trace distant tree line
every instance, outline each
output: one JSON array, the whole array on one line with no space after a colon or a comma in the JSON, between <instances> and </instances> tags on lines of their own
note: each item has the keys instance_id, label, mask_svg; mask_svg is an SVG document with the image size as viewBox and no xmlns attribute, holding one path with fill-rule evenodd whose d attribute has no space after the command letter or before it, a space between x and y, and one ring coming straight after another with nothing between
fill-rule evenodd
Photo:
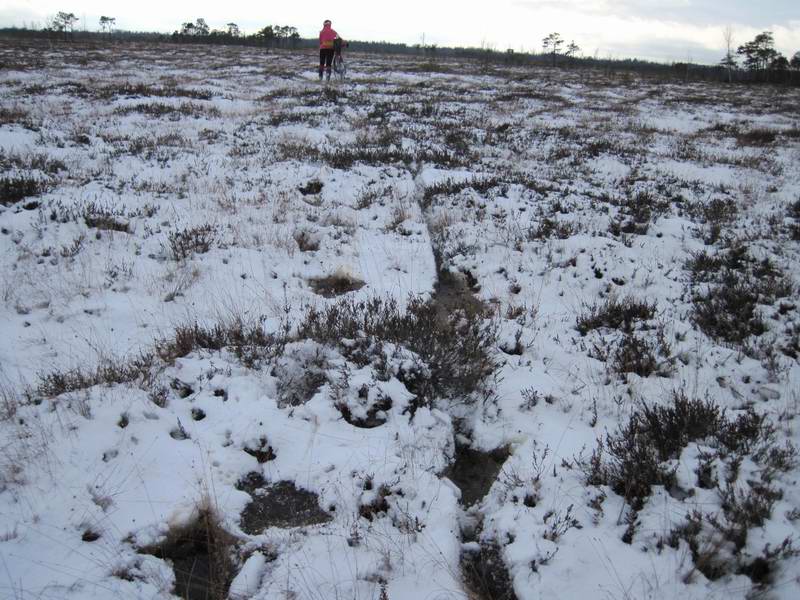
<instances>
[{"instance_id":1,"label":"distant tree line","mask_svg":"<svg viewBox=\"0 0 800 600\"><path fill-rule=\"evenodd\" d=\"M726 45L726 53L720 62L720 66L725 70L728 81L756 81L781 82L797 80L796 74L800 71L800 50L789 59L775 49L773 32L765 31L757 35L754 39L739 46L733 53L733 32L729 26L722 34Z\"/></svg>"},{"instance_id":2,"label":"distant tree line","mask_svg":"<svg viewBox=\"0 0 800 600\"><path fill-rule=\"evenodd\" d=\"M181 28L173 33L171 37L172 41L183 43L202 43L217 44L250 45L285 48L297 48L300 44L301 37L294 26L267 25L254 34L244 35L237 24L232 22L227 24L224 29L211 29L202 17L193 22L189 21L182 24Z\"/></svg>"},{"instance_id":3,"label":"distant tree line","mask_svg":"<svg viewBox=\"0 0 800 600\"><path fill-rule=\"evenodd\" d=\"M569 43L562 53L562 48L565 43L558 32L553 32L542 40L543 54L550 56L552 60L552 66L556 66L559 55L562 55L567 58L574 58L581 49L573 40Z\"/></svg>"},{"instance_id":4,"label":"distant tree line","mask_svg":"<svg viewBox=\"0 0 800 600\"><path fill-rule=\"evenodd\" d=\"M73 12L58 12L56 16L52 17L46 25L46 29L56 33L61 34L65 37L74 31L74 27L78 20L78 18Z\"/></svg>"}]
</instances>

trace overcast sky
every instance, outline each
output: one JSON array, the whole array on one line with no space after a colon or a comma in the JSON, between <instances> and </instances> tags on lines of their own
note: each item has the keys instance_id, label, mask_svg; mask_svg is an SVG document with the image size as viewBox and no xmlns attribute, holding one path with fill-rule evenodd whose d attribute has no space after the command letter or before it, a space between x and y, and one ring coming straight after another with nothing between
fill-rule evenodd
<instances>
[{"instance_id":1,"label":"overcast sky","mask_svg":"<svg viewBox=\"0 0 800 600\"><path fill-rule=\"evenodd\" d=\"M0 0L0 26L42 25L59 11L74 12L81 20L79 28L97 29L100 15L115 17L119 29L171 32L179 28L181 23L203 17L212 28L223 28L226 23L235 22L246 32L251 33L268 24L294 25L304 37L315 37L326 17L332 19L336 30L346 39L383 40L413 44L421 42L424 33L425 42L445 46L491 46L498 50L540 50L542 38L552 31L558 31L566 41L573 40L581 47L583 54L604 57L639 57L662 61L717 62L723 53L722 29L728 24L733 27L735 45L742 44L766 29L774 31L777 49L789 57L800 49L800 0L492 0L479 4L463 0L404 0L399 3L386 3L367 0L268 2L192 0L117 2L94 0Z\"/></svg>"}]
</instances>

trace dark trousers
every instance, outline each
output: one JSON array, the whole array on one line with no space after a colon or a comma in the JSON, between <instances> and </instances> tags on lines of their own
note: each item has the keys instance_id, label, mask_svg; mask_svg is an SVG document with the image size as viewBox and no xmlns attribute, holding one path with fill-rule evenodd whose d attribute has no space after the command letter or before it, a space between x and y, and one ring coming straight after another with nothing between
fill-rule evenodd
<instances>
[{"instance_id":1,"label":"dark trousers","mask_svg":"<svg viewBox=\"0 0 800 600\"><path fill-rule=\"evenodd\" d=\"M331 67L334 56L334 49L320 49L320 55L319 76L321 79L323 74L323 70L327 71L329 77L331 72Z\"/></svg>"}]
</instances>

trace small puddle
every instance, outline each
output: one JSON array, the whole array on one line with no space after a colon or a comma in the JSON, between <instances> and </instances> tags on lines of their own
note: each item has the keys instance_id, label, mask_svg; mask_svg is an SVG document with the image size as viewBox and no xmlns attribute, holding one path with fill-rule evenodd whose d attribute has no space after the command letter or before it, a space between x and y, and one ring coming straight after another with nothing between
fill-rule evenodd
<instances>
[{"instance_id":1,"label":"small puddle","mask_svg":"<svg viewBox=\"0 0 800 600\"><path fill-rule=\"evenodd\" d=\"M268 486L260 476L256 474L246 477L237 487L251 495L252 500L241 513L240 524L242 531L251 535L259 535L269 527L290 528L326 523L332 519L331 515L320 508L317 494L297 488L292 481L282 481Z\"/></svg>"},{"instance_id":2,"label":"small puddle","mask_svg":"<svg viewBox=\"0 0 800 600\"><path fill-rule=\"evenodd\" d=\"M322 278L314 278L309 280L312 290L317 294L327 298L331 298L343 295L350 292L359 290L364 287L365 282L351 276L342 276L334 274L330 276Z\"/></svg>"},{"instance_id":3,"label":"small puddle","mask_svg":"<svg viewBox=\"0 0 800 600\"><path fill-rule=\"evenodd\" d=\"M462 491L461 502L463 507L468 507L483 499L497 478L504 463L510 455L509 448L503 447L487 452L472 449L466 446L457 444L455 461L444 474Z\"/></svg>"},{"instance_id":4,"label":"small puddle","mask_svg":"<svg viewBox=\"0 0 800 600\"><path fill-rule=\"evenodd\" d=\"M461 276L454 274L442 269L437 258L437 280L434 287L433 300L443 315L450 315L457 310L462 310L468 315L486 315L489 311L489 307L475 296L474 292L476 283L470 273L466 273Z\"/></svg>"},{"instance_id":5,"label":"small puddle","mask_svg":"<svg viewBox=\"0 0 800 600\"><path fill-rule=\"evenodd\" d=\"M517 600L510 575L502 556L502 549L495 543L485 543L480 545L472 544L466 549L462 551L460 562L465 584L469 592L469 597L478 600Z\"/></svg>"},{"instance_id":6,"label":"small puddle","mask_svg":"<svg viewBox=\"0 0 800 600\"><path fill-rule=\"evenodd\" d=\"M228 590L235 574L231 554L236 540L218 525L213 515L203 511L195 522L177 531L170 532L166 540L158 544L140 549L140 553L154 556L171 562L175 577L174 594L185 600L207 600L227 597Z\"/></svg>"},{"instance_id":7,"label":"small puddle","mask_svg":"<svg viewBox=\"0 0 800 600\"><path fill-rule=\"evenodd\" d=\"M478 514L477 529L462 529L461 534L462 541L470 541L461 546L460 564L464 584L470 598L477 600L517 600L511 577L503 557L503 548L493 541L480 541L480 529L482 525L482 515ZM445 474L462 492L461 505L467 508L479 502L484 498L497 478L504 463L510 455L509 447L502 447L489 452L484 452L472 449L466 446L457 444L455 461Z\"/></svg>"}]
</instances>

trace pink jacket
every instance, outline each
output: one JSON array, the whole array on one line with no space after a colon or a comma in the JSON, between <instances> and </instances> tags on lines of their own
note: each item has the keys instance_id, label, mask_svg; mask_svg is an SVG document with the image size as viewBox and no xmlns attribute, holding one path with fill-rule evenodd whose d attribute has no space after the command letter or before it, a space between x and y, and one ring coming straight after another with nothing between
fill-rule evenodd
<instances>
[{"instance_id":1,"label":"pink jacket","mask_svg":"<svg viewBox=\"0 0 800 600\"><path fill-rule=\"evenodd\" d=\"M328 25L324 26L319 35L320 49L333 49L334 45L334 40L339 36L334 29L333 31L332 26Z\"/></svg>"}]
</instances>

